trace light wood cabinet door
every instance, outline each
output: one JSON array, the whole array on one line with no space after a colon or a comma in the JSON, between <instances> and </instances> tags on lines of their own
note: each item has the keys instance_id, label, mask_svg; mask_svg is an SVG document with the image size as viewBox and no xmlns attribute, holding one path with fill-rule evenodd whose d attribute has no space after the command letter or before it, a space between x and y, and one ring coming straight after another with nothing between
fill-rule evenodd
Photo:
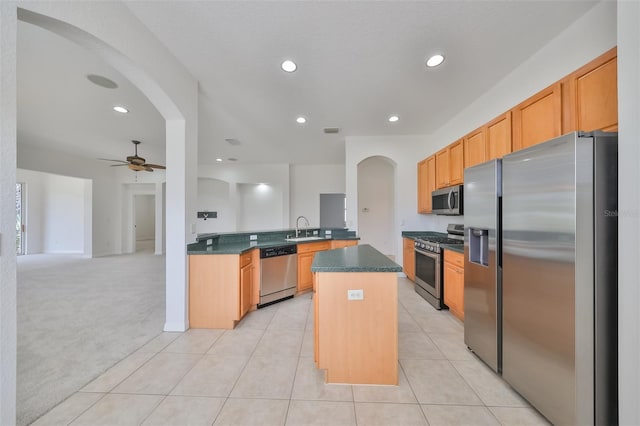
<instances>
[{"instance_id":1,"label":"light wood cabinet door","mask_svg":"<svg viewBox=\"0 0 640 426\"><path fill-rule=\"evenodd\" d=\"M571 131L591 131L595 130L618 131L617 67L617 49L613 48L571 74L567 80L568 96L564 99L570 104L564 110L569 115L564 133Z\"/></svg>"},{"instance_id":2,"label":"light wood cabinet door","mask_svg":"<svg viewBox=\"0 0 640 426\"><path fill-rule=\"evenodd\" d=\"M487 154L486 156L486 160L490 160L503 157L503 156L512 152L512 113L509 111L488 123L485 128Z\"/></svg>"},{"instance_id":3,"label":"light wood cabinet door","mask_svg":"<svg viewBox=\"0 0 640 426\"><path fill-rule=\"evenodd\" d=\"M253 272L254 268L255 268L253 264L249 264L241 268L240 273L240 303L238 320L242 318L250 309L252 304L253 292Z\"/></svg>"},{"instance_id":4,"label":"light wood cabinet door","mask_svg":"<svg viewBox=\"0 0 640 426\"><path fill-rule=\"evenodd\" d=\"M486 161L486 146L484 129L479 129L465 136L464 141L464 168L471 167Z\"/></svg>"},{"instance_id":5,"label":"light wood cabinet door","mask_svg":"<svg viewBox=\"0 0 640 426\"><path fill-rule=\"evenodd\" d=\"M539 92L516 107L512 110L513 126L513 150L515 151L526 148L559 136L562 134L562 94L561 83L559 82Z\"/></svg>"},{"instance_id":6,"label":"light wood cabinet door","mask_svg":"<svg viewBox=\"0 0 640 426\"><path fill-rule=\"evenodd\" d=\"M432 201L431 194L436 188L436 163L435 156L431 156L418 163L418 213L422 213L424 214L432 212Z\"/></svg>"},{"instance_id":7,"label":"light wood cabinet door","mask_svg":"<svg viewBox=\"0 0 640 426\"><path fill-rule=\"evenodd\" d=\"M462 184L464 177L463 173L464 171L464 148L463 141L462 139L453 143L448 147L449 155L449 185Z\"/></svg>"},{"instance_id":8,"label":"light wood cabinet door","mask_svg":"<svg viewBox=\"0 0 640 426\"><path fill-rule=\"evenodd\" d=\"M464 270L463 266L464 259L463 254L445 250L444 255L444 303L448 306L451 313L461 320L464 320Z\"/></svg>"},{"instance_id":9,"label":"light wood cabinet door","mask_svg":"<svg viewBox=\"0 0 640 426\"><path fill-rule=\"evenodd\" d=\"M403 271L411 281L415 281L415 260L414 241L413 239L404 237L403 240Z\"/></svg>"},{"instance_id":10,"label":"light wood cabinet door","mask_svg":"<svg viewBox=\"0 0 640 426\"><path fill-rule=\"evenodd\" d=\"M335 249L348 247L357 245L358 244L358 240L332 240L331 243L331 249Z\"/></svg>"},{"instance_id":11,"label":"light wood cabinet door","mask_svg":"<svg viewBox=\"0 0 640 426\"><path fill-rule=\"evenodd\" d=\"M311 271L311 268L315 254L315 252L310 252L306 253L298 253L298 280L297 291L299 292L308 290L313 287L313 275Z\"/></svg>"},{"instance_id":12,"label":"light wood cabinet door","mask_svg":"<svg viewBox=\"0 0 640 426\"><path fill-rule=\"evenodd\" d=\"M436 188L438 189L443 188L449 186L449 172L450 168L449 163L449 152L447 147L435 154L436 168Z\"/></svg>"},{"instance_id":13,"label":"light wood cabinet door","mask_svg":"<svg viewBox=\"0 0 640 426\"><path fill-rule=\"evenodd\" d=\"M235 254L210 255L189 255L189 322L191 328L214 328L233 329L239 314L240 298L240 256Z\"/></svg>"}]
</instances>

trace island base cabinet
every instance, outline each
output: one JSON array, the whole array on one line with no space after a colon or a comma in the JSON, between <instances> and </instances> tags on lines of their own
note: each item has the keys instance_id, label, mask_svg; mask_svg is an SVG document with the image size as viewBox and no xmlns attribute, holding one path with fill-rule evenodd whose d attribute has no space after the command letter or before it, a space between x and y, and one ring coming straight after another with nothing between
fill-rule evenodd
<instances>
[{"instance_id":1,"label":"island base cabinet","mask_svg":"<svg viewBox=\"0 0 640 426\"><path fill-rule=\"evenodd\" d=\"M189 323L191 328L214 328L233 329L236 321L240 319L239 311L240 301L240 260L238 255L189 255Z\"/></svg>"},{"instance_id":2,"label":"island base cabinet","mask_svg":"<svg viewBox=\"0 0 640 426\"><path fill-rule=\"evenodd\" d=\"M398 329L397 274L376 272L317 272L315 277L316 283L315 306L316 331L315 351L318 368L326 370L326 383L398 385ZM348 290L363 290L363 300L348 300Z\"/></svg>"}]
</instances>

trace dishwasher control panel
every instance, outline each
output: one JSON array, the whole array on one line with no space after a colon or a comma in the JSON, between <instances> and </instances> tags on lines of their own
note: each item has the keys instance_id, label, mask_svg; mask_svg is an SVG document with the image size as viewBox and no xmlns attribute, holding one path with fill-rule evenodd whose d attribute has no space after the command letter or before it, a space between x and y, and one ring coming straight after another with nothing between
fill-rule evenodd
<instances>
[{"instance_id":1,"label":"dishwasher control panel","mask_svg":"<svg viewBox=\"0 0 640 426\"><path fill-rule=\"evenodd\" d=\"M297 245L293 244L295 245L290 245L274 247L262 248L260 250L260 258L267 258L271 257L288 255L297 253Z\"/></svg>"}]
</instances>

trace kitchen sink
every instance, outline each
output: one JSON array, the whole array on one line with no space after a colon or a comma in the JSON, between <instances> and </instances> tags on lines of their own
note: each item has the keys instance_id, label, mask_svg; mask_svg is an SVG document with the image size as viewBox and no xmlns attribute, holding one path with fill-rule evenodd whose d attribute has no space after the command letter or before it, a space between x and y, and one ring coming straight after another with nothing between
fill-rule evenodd
<instances>
[{"instance_id":1,"label":"kitchen sink","mask_svg":"<svg viewBox=\"0 0 640 426\"><path fill-rule=\"evenodd\" d=\"M287 238L284 240L288 241L293 242L307 241L318 240L324 240L325 238L317 236L309 236L305 237Z\"/></svg>"}]
</instances>

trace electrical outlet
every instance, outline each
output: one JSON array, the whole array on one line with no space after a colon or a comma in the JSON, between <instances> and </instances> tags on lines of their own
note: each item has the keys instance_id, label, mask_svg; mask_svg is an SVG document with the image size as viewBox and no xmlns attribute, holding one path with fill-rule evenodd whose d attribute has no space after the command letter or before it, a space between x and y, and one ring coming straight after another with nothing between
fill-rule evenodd
<instances>
[{"instance_id":1,"label":"electrical outlet","mask_svg":"<svg viewBox=\"0 0 640 426\"><path fill-rule=\"evenodd\" d=\"M363 289L356 289L354 290L347 290L348 301L349 300L363 300L364 296Z\"/></svg>"},{"instance_id":2,"label":"electrical outlet","mask_svg":"<svg viewBox=\"0 0 640 426\"><path fill-rule=\"evenodd\" d=\"M313 233L314 236L317 236L318 235L318 231L316 230L314 230Z\"/></svg>"},{"instance_id":3,"label":"electrical outlet","mask_svg":"<svg viewBox=\"0 0 640 426\"><path fill-rule=\"evenodd\" d=\"M213 241L213 239L207 239L206 244L207 246L212 245Z\"/></svg>"},{"instance_id":4,"label":"electrical outlet","mask_svg":"<svg viewBox=\"0 0 640 426\"><path fill-rule=\"evenodd\" d=\"M330 230L325 230L325 236L329 237L330 236L332 235L332 231Z\"/></svg>"},{"instance_id":5,"label":"electrical outlet","mask_svg":"<svg viewBox=\"0 0 640 426\"><path fill-rule=\"evenodd\" d=\"M250 241L256 241L258 237L258 236L254 234L255 235L250 235Z\"/></svg>"}]
</instances>

